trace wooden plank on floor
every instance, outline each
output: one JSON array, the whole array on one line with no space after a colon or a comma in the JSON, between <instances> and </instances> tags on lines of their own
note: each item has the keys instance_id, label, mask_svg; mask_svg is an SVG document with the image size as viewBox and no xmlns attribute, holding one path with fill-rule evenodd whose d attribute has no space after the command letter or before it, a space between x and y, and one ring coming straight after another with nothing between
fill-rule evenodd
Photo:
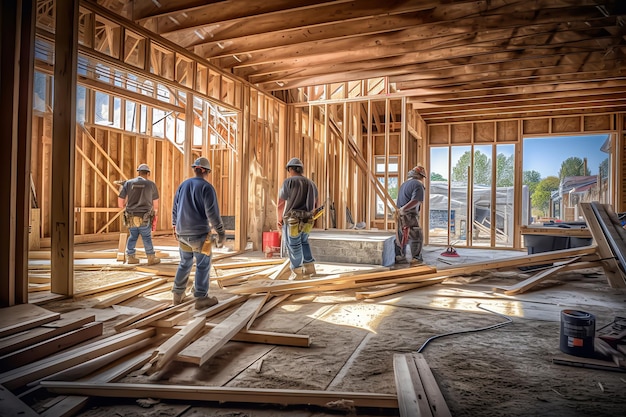
<instances>
[{"instance_id":1,"label":"wooden plank on floor","mask_svg":"<svg viewBox=\"0 0 626 417\"><path fill-rule=\"evenodd\" d=\"M265 296L255 296L250 298L237 310L204 336L195 341L179 353L178 360L197 364L201 366L208 360L225 344L244 327L257 310L265 302Z\"/></svg>"},{"instance_id":2,"label":"wooden plank on floor","mask_svg":"<svg viewBox=\"0 0 626 417\"><path fill-rule=\"evenodd\" d=\"M102 335L103 331L103 322L93 322L87 324L82 327L26 347L21 349L4 355L0 357L0 369L7 370L13 369L41 359L88 340Z\"/></svg>"},{"instance_id":3,"label":"wooden plank on floor","mask_svg":"<svg viewBox=\"0 0 626 417\"><path fill-rule=\"evenodd\" d=\"M118 244L117 261L121 262L125 262L125 252L128 235L127 233L120 233Z\"/></svg>"},{"instance_id":4,"label":"wooden plank on floor","mask_svg":"<svg viewBox=\"0 0 626 417\"><path fill-rule=\"evenodd\" d=\"M592 233L593 239L597 246L597 250L602 262L603 268L609 284L613 288L618 288L625 287L626 283L620 273L619 266L605 236L599 221L594 212L591 203L580 203L579 206L585 219L587 225Z\"/></svg>"},{"instance_id":5,"label":"wooden plank on floor","mask_svg":"<svg viewBox=\"0 0 626 417\"><path fill-rule=\"evenodd\" d=\"M416 366L429 403L430 409L434 417L451 417L451 413L431 370L424 356L420 353L413 353L412 356Z\"/></svg>"},{"instance_id":6,"label":"wooden plank on floor","mask_svg":"<svg viewBox=\"0 0 626 417\"><path fill-rule=\"evenodd\" d=\"M410 354L394 354L393 359L393 364L395 381L398 400L398 406L401 417L426 417L433 416L429 406L425 390L421 381L415 362Z\"/></svg>"},{"instance_id":7,"label":"wooden plank on floor","mask_svg":"<svg viewBox=\"0 0 626 417\"><path fill-rule=\"evenodd\" d=\"M158 312L162 311L170 305L169 301L168 303L161 303L154 306L140 313L136 314L121 321L114 326L115 330L119 332L126 327L131 324L142 319Z\"/></svg>"},{"instance_id":8,"label":"wooden plank on floor","mask_svg":"<svg viewBox=\"0 0 626 417\"><path fill-rule=\"evenodd\" d=\"M150 358L151 352L150 350L132 356L113 367L92 376L85 380L88 382L99 383L104 383L113 381L140 367ZM75 415L88 404L89 396L77 396L73 395L63 397L55 404L40 414L40 417L70 417ZM145 347L149 339L142 342L138 342L135 346ZM109 364L116 360L111 357ZM118 352L112 352L106 356L111 355ZM124 349L130 348L130 346Z\"/></svg>"},{"instance_id":9,"label":"wooden plank on floor","mask_svg":"<svg viewBox=\"0 0 626 417\"><path fill-rule=\"evenodd\" d=\"M198 317L193 320L155 349L154 354L147 365L144 370L146 373L151 374L160 370L166 365L182 350L205 328L206 318L204 317Z\"/></svg>"},{"instance_id":10,"label":"wooden plank on floor","mask_svg":"<svg viewBox=\"0 0 626 417\"><path fill-rule=\"evenodd\" d=\"M376 393L309 390L268 389L256 388L219 387L151 384L109 383L103 384L97 383L50 381L43 381L42 386L52 392L59 394L67 394L119 398L151 398L202 401L273 404L292 405L303 405L327 407L332 403L339 401L347 402L355 407L367 407L393 409L398 409L397 395Z\"/></svg>"},{"instance_id":11,"label":"wooden plank on floor","mask_svg":"<svg viewBox=\"0 0 626 417\"><path fill-rule=\"evenodd\" d=\"M580 260L580 256L569 260L557 266L543 270L540 272L512 286L508 286L494 287L494 290L500 289L503 290L505 295L513 295L520 294L526 291L544 281L552 277L563 270L567 266Z\"/></svg>"},{"instance_id":12,"label":"wooden plank on floor","mask_svg":"<svg viewBox=\"0 0 626 417\"><path fill-rule=\"evenodd\" d=\"M5 417L39 417L39 414L19 399L8 389L0 385L0 416Z\"/></svg>"},{"instance_id":13,"label":"wooden plank on floor","mask_svg":"<svg viewBox=\"0 0 626 417\"><path fill-rule=\"evenodd\" d=\"M95 321L95 315L89 313L80 309L70 312L61 314L59 319L42 325L38 327L8 336L0 339L0 355L6 354L54 337L79 328L88 323Z\"/></svg>"},{"instance_id":14,"label":"wooden plank on floor","mask_svg":"<svg viewBox=\"0 0 626 417\"><path fill-rule=\"evenodd\" d=\"M0 337L4 337L30 329L34 328L43 324L60 319L60 313L52 312L33 304L19 304L13 306L0 309Z\"/></svg>"},{"instance_id":15,"label":"wooden plank on floor","mask_svg":"<svg viewBox=\"0 0 626 417\"><path fill-rule=\"evenodd\" d=\"M119 304L144 292L150 289L158 286L167 282L167 280L162 278L155 278L141 285L125 290L121 293L113 296L101 301L93 306L93 308L106 308L116 304Z\"/></svg>"},{"instance_id":16,"label":"wooden plank on floor","mask_svg":"<svg viewBox=\"0 0 626 417\"><path fill-rule=\"evenodd\" d=\"M12 390L18 388L36 380L68 368L75 365L97 357L154 335L154 329L137 330L133 329L87 345L83 345L15 369L4 373L0 374L0 384Z\"/></svg>"}]
</instances>

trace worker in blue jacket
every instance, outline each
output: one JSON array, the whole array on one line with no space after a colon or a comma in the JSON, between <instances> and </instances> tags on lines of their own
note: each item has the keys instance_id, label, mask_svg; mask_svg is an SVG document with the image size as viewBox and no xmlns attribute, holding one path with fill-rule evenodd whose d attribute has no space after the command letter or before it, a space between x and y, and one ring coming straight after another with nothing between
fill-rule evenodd
<instances>
[{"instance_id":1,"label":"worker in blue jacket","mask_svg":"<svg viewBox=\"0 0 626 417\"><path fill-rule=\"evenodd\" d=\"M195 176L182 182L176 191L172 211L172 224L175 235L179 243L180 261L175 277L173 288L173 304L177 305L183 302L188 280L195 257L196 267L194 285L195 308L199 310L210 307L218 303L217 297L208 296L209 286L209 275L211 264L211 248L212 244L211 227L217 234L216 246L221 247L226 240L226 236L218 204L216 191L212 184L208 182L207 178L212 169L207 158L201 156L192 165Z\"/></svg>"}]
</instances>

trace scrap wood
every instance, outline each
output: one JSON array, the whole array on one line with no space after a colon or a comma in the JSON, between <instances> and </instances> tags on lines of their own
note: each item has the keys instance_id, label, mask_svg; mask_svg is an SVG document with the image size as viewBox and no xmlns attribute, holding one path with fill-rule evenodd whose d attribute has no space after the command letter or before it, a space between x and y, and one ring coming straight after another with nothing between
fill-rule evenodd
<instances>
[{"instance_id":1,"label":"scrap wood","mask_svg":"<svg viewBox=\"0 0 626 417\"><path fill-rule=\"evenodd\" d=\"M152 280L136 287L127 289L120 293L101 301L93 306L93 308L106 308L116 304L120 303L136 296L148 290L167 282L167 280L160 278L153 279Z\"/></svg>"},{"instance_id":2,"label":"scrap wood","mask_svg":"<svg viewBox=\"0 0 626 417\"><path fill-rule=\"evenodd\" d=\"M130 330L126 332L114 335L87 345L83 345L31 363L7 372L0 374L0 384L10 389L16 389L33 381L39 379L75 365L97 357L154 335L154 329L147 329L143 330Z\"/></svg>"},{"instance_id":3,"label":"scrap wood","mask_svg":"<svg viewBox=\"0 0 626 417\"><path fill-rule=\"evenodd\" d=\"M145 351L132 356L118 364L104 371L81 381L96 383L107 383L116 380L120 377L140 367L149 359L150 351ZM40 414L40 417L56 417L74 415L88 404L89 396L71 396L63 396L58 402L48 409ZM141 344L141 342L135 345Z\"/></svg>"},{"instance_id":4,"label":"scrap wood","mask_svg":"<svg viewBox=\"0 0 626 417\"><path fill-rule=\"evenodd\" d=\"M344 392L317 390L296 390L252 388L196 386L149 384L110 383L103 384L99 383L52 381L43 381L41 385L49 391L59 394L67 394L119 398L142 398L146 397L164 399L175 399L189 401L214 401L222 403L226 402L295 405L304 405L326 407L329 403L343 400L350 401L354 407L368 407L398 409L398 401L396 395L388 394L356 392Z\"/></svg>"},{"instance_id":5,"label":"scrap wood","mask_svg":"<svg viewBox=\"0 0 626 417\"><path fill-rule=\"evenodd\" d=\"M270 300L264 304L262 309L261 309L257 315L257 317L259 317L263 315L285 300L290 297L290 294L283 294L285 295L275 296Z\"/></svg>"},{"instance_id":6,"label":"scrap wood","mask_svg":"<svg viewBox=\"0 0 626 417\"><path fill-rule=\"evenodd\" d=\"M152 324L152 326L162 328L170 328L175 326L185 321L189 318L190 314L190 310L183 310L183 311L155 321Z\"/></svg>"},{"instance_id":7,"label":"scrap wood","mask_svg":"<svg viewBox=\"0 0 626 417\"><path fill-rule=\"evenodd\" d=\"M171 306L166 309L150 315L144 318L134 322L127 325L120 330L125 331L131 329L137 329L151 324L156 321L175 313L184 308L189 308L187 307L196 301L192 299L175 306Z\"/></svg>"},{"instance_id":8,"label":"scrap wood","mask_svg":"<svg viewBox=\"0 0 626 417\"><path fill-rule=\"evenodd\" d=\"M246 261L227 263L213 263L213 267L217 270L218 269L228 269L243 268L261 266L270 266L284 263L283 262L283 259L263 259L265 260Z\"/></svg>"},{"instance_id":9,"label":"scrap wood","mask_svg":"<svg viewBox=\"0 0 626 417\"><path fill-rule=\"evenodd\" d=\"M542 282L552 277L569 265L575 263L580 260L580 256L571 259L551 268L542 271L514 285L508 286L502 286L494 287L493 290L503 290L505 295L514 295L523 293Z\"/></svg>"},{"instance_id":10,"label":"scrap wood","mask_svg":"<svg viewBox=\"0 0 626 417\"><path fill-rule=\"evenodd\" d=\"M268 299L272 297L273 296L268 293L266 293L263 298L263 300L261 304L260 303L248 321L246 325L246 330L249 330L251 326L254 321L258 316L262 308L268 300Z\"/></svg>"},{"instance_id":11,"label":"scrap wood","mask_svg":"<svg viewBox=\"0 0 626 417\"><path fill-rule=\"evenodd\" d=\"M61 314L59 319L41 325L37 327L14 334L0 339L0 356L54 337L79 328L86 324L95 321L95 315L87 313L81 309Z\"/></svg>"},{"instance_id":12,"label":"scrap wood","mask_svg":"<svg viewBox=\"0 0 626 417\"><path fill-rule=\"evenodd\" d=\"M610 247L620 267L619 271L623 280L626 280L626 230L622 227L618 217L613 210L612 206L608 204L600 204L592 201L591 206L599 221L601 227L606 237ZM626 283L622 287L626 287Z\"/></svg>"},{"instance_id":13,"label":"scrap wood","mask_svg":"<svg viewBox=\"0 0 626 417\"><path fill-rule=\"evenodd\" d=\"M592 203L580 203L579 205L586 223L590 230L594 241L597 246L597 251L600 257L607 280L609 284L612 288L621 288L626 286L623 273L620 269L617 261L601 225L601 221L597 216L591 204Z\"/></svg>"},{"instance_id":14,"label":"scrap wood","mask_svg":"<svg viewBox=\"0 0 626 417\"><path fill-rule=\"evenodd\" d=\"M116 259L117 261L124 262L126 258L125 257L126 241L127 243L128 234L126 233L120 233L118 244L118 247Z\"/></svg>"},{"instance_id":15,"label":"scrap wood","mask_svg":"<svg viewBox=\"0 0 626 417\"><path fill-rule=\"evenodd\" d=\"M4 387L0 386L0 399L1 415L6 416L39 417L39 414L26 404L18 398L8 389Z\"/></svg>"},{"instance_id":16,"label":"scrap wood","mask_svg":"<svg viewBox=\"0 0 626 417\"><path fill-rule=\"evenodd\" d=\"M291 273L290 266L290 261L291 260L287 259L286 260L276 267L275 271L270 275L269 276L270 279L275 280L279 280L284 278L288 278L290 273Z\"/></svg>"},{"instance_id":17,"label":"scrap wood","mask_svg":"<svg viewBox=\"0 0 626 417\"><path fill-rule=\"evenodd\" d=\"M90 322L81 327L56 336L51 338L6 354L0 357L0 369L7 370L14 369L45 357L99 336L103 334L103 322Z\"/></svg>"},{"instance_id":18,"label":"scrap wood","mask_svg":"<svg viewBox=\"0 0 626 417\"><path fill-rule=\"evenodd\" d=\"M412 354L394 354L393 360L394 372L400 417L423 417L427 416L438 417L450 417L451 414L442 394L431 371L422 354L416 353Z\"/></svg>"},{"instance_id":19,"label":"scrap wood","mask_svg":"<svg viewBox=\"0 0 626 417\"><path fill-rule=\"evenodd\" d=\"M220 285L220 287L224 286L226 282L233 279L255 274L256 273L267 270L272 268L269 266L259 266L253 268L221 276L215 276L210 278L214 280Z\"/></svg>"},{"instance_id":20,"label":"scrap wood","mask_svg":"<svg viewBox=\"0 0 626 417\"><path fill-rule=\"evenodd\" d=\"M296 289L306 287L315 287L321 284L338 284L346 282L369 281L370 285L378 279L383 279L391 277L414 275L418 275L423 271L433 271L433 267L418 267L414 268L409 268L390 271L376 272L360 271L356 273L339 274L327 276L319 278L313 278L305 280L279 281L263 281L259 283L245 285L227 290L236 294L253 294L259 292L273 292L281 290Z\"/></svg>"},{"instance_id":21,"label":"scrap wood","mask_svg":"<svg viewBox=\"0 0 626 417\"><path fill-rule=\"evenodd\" d=\"M63 381L72 381L79 380L99 370L108 368L114 362L128 355L150 348L148 353L152 354L153 349L148 347L153 345L155 337L143 339L105 354L62 370L58 372L27 384L29 386L33 386L37 385L42 381L48 380ZM146 361L150 358L148 357Z\"/></svg>"},{"instance_id":22,"label":"scrap wood","mask_svg":"<svg viewBox=\"0 0 626 417\"><path fill-rule=\"evenodd\" d=\"M162 369L168 363L184 348L195 338L197 334L205 328L206 317L197 317L155 349L151 358L146 365L142 368L141 372L151 375Z\"/></svg>"},{"instance_id":23,"label":"scrap wood","mask_svg":"<svg viewBox=\"0 0 626 417\"><path fill-rule=\"evenodd\" d=\"M34 304L19 304L12 306L0 309L0 337L3 337L18 333L22 331L31 329L44 324L58 320L61 316L60 313L52 312Z\"/></svg>"},{"instance_id":24,"label":"scrap wood","mask_svg":"<svg viewBox=\"0 0 626 417\"><path fill-rule=\"evenodd\" d=\"M559 236L587 238L593 237L590 231L587 227L566 228L560 227L547 227L525 226L521 226L520 231L522 235L536 235Z\"/></svg>"},{"instance_id":25,"label":"scrap wood","mask_svg":"<svg viewBox=\"0 0 626 417\"><path fill-rule=\"evenodd\" d=\"M140 313L134 315L114 325L114 329L119 332L126 327L132 323L158 312L163 310L168 307L171 303L160 303Z\"/></svg>"},{"instance_id":26,"label":"scrap wood","mask_svg":"<svg viewBox=\"0 0 626 417\"><path fill-rule=\"evenodd\" d=\"M223 311L236 305L244 302L248 297L247 295L242 296L236 295L226 300L221 301L217 304L204 310L198 311L192 317L212 317Z\"/></svg>"},{"instance_id":27,"label":"scrap wood","mask_svg":"<svg viewBox=\"0 0 626 417\"><path fill-rule=\"evenodd\" d=\"M233 341L249 342L267 344L297 347L309 347L311 342L310 340L310 336L306 335L282 333L258 330L248 330L242 329L230 339ZM207 328L211 329L217 326L219 324L213 323L205 323Z\"/></svg>"},{"instance_id":28,"label":"scrap wood","mask_svg":"<svg viewBox=\"0 0 626 417\"><path fill-rule=\"evenodd\" d=\"M592 358L587 358L564 354L553 356L552 362L556 364L593 369L620 372L626 372L626 368L619 366L613 362Z\"/></svg>"},{"instance_id":29,"label":"scrap wood","mask_svg":"<svg viewBox=\"0 0 626 417\"><path fill-rule=\"evenodd\" d=\"M265 300L266 296L252 296L242 306L204 336L195 341L178 354L177 359L183 361L193 363L201 366L208 360L225 344L237 333L243 328L250 319L258 310Z\"/></svg>"},{"instance_id":30,"label":"scrap wood","mask_svg":"<svg viewBox=\"0 0 626 417\"><path fill-rule=\"evenodd\" d=\"M436 278L432 278L419 282L411 284L393 284L388 288L376 290L356 292L356 299L369 299L381 297L415 289L436 284L443 282L447 278L443 277Z\"/></svg>"}]
</instances>

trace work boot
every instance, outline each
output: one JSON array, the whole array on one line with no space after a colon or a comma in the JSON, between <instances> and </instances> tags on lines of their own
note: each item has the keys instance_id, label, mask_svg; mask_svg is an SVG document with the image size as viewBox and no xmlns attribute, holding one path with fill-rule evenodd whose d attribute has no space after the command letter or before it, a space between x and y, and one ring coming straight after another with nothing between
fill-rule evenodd
<instances>
[{"instance_id":1,"label":"work boot","mask_svg":"<svg viewBox=\"0 0 626 417\"><path fill-rule=\"evenodd\" d=\"M289 280L301 280L305 278L305 277L308 278L308 276L305 276L304 269L305 268L301 266L293 269L289 278Z\"/></svg>"},{"instance_id":2,"label":"work boot","mask_svg":"<svg viewBox=\"0 0 626 417\"><path fill-rule=\"evenodd\" d=\"M174 306L179 305L182 303L185 298L186 294L184 292L180 293L173 292L173 300L172 302Z\"/></svg>"},{"instance_id":3,"label":"work boot","mask_svg":"<svg viewBox=\"0 0 626 417\"><path fill-rule=\"evenodd\" d=\"M151 265L158 264L161 262L159 258L157 258L155 254L148 254L147 257L148 260L147 265Z\"/></svg>"},{"instance_id":4,"label":"work boot","mask_svg":"<svg viewBox=\"0 0 626 417\"><path fill-rule=\"evenodd\" d=\"M424 263L423 259L421 255L416 256L418 257L413 257L411 260L410 265L413 266L420 265Z\"/></svg>"},{"instance_id":5,"label":"work boot","mask_svg":"<svg viewBox=\"0 0 626 417\"><path fill-rule=\"evenodd\" d=\"M198 310L202 310L213 306L217 304L218 304L218 300L216 297L212 296L209 296L205 297L196 297L195 305L195 309Z\"/></svg>"},{"instance_id":6,"label":"work boot","mask_svg":"<svg viewBox=\"0 0 626 417\"><path fill-rule=\"evenodd\" d=\"M313 262L308 262L310 263L303 263L302 267L303 269L303 275L310 276L314 274L316 274L316 270L315 265Z\"/></svg>"},{"instance_id":7,"label":"work boot","mask_svg":"<svg viewBox=\"0 0 626 417\"><path fill-rule=\"evenodd\" d=\"M399 255L395 257L395 263L398 264L406 264L407 262L407 260L405 256Z\"/></svg>"},{"instance_id":8,"label":"work boot","mask_svg":"<svg viewBox=\"0 0 626 417\"><path fill-rule=\"evenodd\" d=\"M140 262L138 258L134 255L128 255L127 258L127 263L130 264L139 264Z\"/></svg>"}]
</instances>

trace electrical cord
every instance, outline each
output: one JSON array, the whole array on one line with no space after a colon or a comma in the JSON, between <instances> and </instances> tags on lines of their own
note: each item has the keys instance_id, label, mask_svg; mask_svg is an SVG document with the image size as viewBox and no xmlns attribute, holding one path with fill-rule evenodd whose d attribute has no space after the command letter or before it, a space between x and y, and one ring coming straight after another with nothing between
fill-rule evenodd
<instances>
[{"instance_id":1,"label":"electrical cord","mask_svg":"<svg viewBox=\"0 0 626 417\"><path fill-rule=\"evenodd\" d=\"M498 323L497 324L481 328L460 331L447 333L433 336L426 340L422 346L417 350L417 353L420 353L424 350L428 343L435 339L447 336L475 332L495 329L509 324L513 322L511 318L507 316L493 311L483 307L478 302L477 307L479 308L504 318L507 321Z\"/></svg>"}]
</instances>

